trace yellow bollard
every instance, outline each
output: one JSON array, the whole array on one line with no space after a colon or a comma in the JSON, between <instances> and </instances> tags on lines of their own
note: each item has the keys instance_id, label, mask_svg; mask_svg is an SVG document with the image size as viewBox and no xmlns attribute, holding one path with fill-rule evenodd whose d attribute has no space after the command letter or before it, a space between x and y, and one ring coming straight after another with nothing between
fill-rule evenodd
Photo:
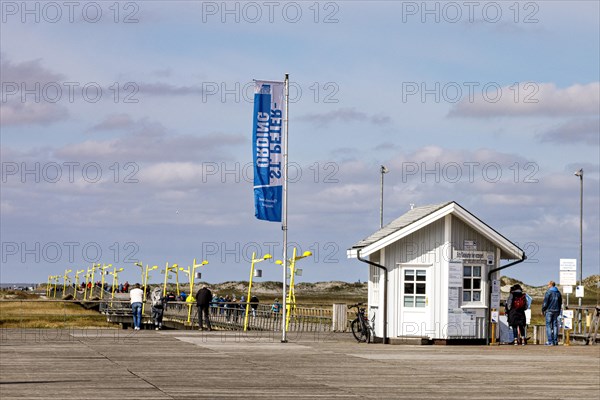
<instances>
[{"instance_id":1,"label":"yellow bollard","mask_svg":"<svg viewBox=\"0 0 600 400\"><path fill-rule=\"evenodd\" d=\"M563 329L563 331L565 335L564 346L570 346L570 329Z\"/></svg>"}]
</instances>

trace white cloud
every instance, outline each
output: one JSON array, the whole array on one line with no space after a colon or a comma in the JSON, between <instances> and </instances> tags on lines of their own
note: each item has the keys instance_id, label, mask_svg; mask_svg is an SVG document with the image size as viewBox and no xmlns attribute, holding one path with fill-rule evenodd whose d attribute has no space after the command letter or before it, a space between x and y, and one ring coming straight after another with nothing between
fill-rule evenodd
<instances>
[{"instance_id":1,"label":"white cloud","mask_svg":"<svg viewBox=\"0 0 600 400\"><path fill-rule=\"evenodd\" d=\"M473 97L465 96L449 112L449 117L462 117L483 118L503 116L517 117L526 116L539 116L558 117L584 115L597 115L600 108L600 82L594 82L586 84L575 84L563 89L557 88L554 83L546 83L529 82L521 83L517 86L506 86L499 88L495 86L490 86L486 94L482 93L482 87L475 88Z\"/></svg>"},{"instance_id":2,"label":"white cloud","mask_svg":"<svg viewBox=\"0 0 600 400\"><path fill-rule=\"evenodd\" d=\"M390 123L391 119L388 115L380 114L370 114L360 111L358 111L353 108L341 108L330 112L320 113L305 114L298 117L298 120L309 122L322 127L326 126L335 121L348 122L367 122L376 125L386 125Z\"/></svg>"},{"instance_id":3,"label":"white cloud","mask_svg":"<svg viewBox=\"0 0 600 400\"><path fill-rule=\"evenodd\" d=\"M25 102L21 102L17 99L10 99L2 104L2 110L0 113L0 125L3 126L36 124L37 125L44 125L67 119L69 114L66 108L57 104L47 103Z\"/></svg>"},{"instance_id":4,"label":"white cloud","mask_svg":"<svg viewBox=\"0 0 600 400\"><path fill-rule=\"evenodd\" d=\"M562 144L577 144L581 143L589 145L598 146L600 143L600 118L588 118L584 119L573 119L552 128L544 132L538 136L541 142L550 142Z\"/></svg>"}]
</instances>

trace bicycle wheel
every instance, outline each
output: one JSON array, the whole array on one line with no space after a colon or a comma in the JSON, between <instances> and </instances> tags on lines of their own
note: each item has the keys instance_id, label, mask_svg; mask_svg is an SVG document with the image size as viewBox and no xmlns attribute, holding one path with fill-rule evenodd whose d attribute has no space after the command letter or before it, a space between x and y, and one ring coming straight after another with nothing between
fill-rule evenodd
<instances>
[{"instance_id":1,"label":"bicycle wheel","mask_svg":"<svg viewBox=\"0 0 600 400\"><path fill-rule=\"evenodd\" d=\"M367 329L367 331L366 332L360 320L357 317L351 324L352 333L358 342L366 342L370 339L370 335Z\"/></svg>"}]
</instances>

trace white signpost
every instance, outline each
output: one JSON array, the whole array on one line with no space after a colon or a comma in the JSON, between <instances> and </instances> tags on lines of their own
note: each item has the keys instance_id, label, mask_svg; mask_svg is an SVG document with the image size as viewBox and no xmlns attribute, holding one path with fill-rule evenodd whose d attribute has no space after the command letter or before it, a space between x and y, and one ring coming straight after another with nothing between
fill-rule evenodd
<instances>
[{"instance_id":1,"label":"white signpost","mask_svg":"<svg viewBox=\"0 0 600 400\"><path fill-rule=\"evenodd\" d=\"M573 329L573 325L572 321L573 321L574 314L573 310L564 310L563 313L563 327L568 330Z\"/></svg>"},{"instance_id":2,"label":"white signpost","mask_svg":"<svg viewBox=\"0 0 600 400\"><path fill-rule=\"evenodd\" d=\"M562 286L562 290L564 294L569 294L573 293L573 287L571 286L572 285Z\"/></svg>"},{"instance_id":3,"label":"white signpost","mask_svg":"<svg viewBox=\"0 0 600 400\"><path fill-rule=\"evenodd\" d=\"M560 286L573 286L577 285L577 259L560 259Z\"/></svg>"}]
</instances>

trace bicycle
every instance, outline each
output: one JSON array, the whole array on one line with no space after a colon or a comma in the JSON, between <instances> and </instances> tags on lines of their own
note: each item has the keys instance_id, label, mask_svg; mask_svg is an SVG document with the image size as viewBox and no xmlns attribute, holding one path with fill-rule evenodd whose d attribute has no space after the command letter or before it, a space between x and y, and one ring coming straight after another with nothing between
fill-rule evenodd
<instances>
[{"instance_id":1,"label":"bicycle","mask_svg":"<svg viewBox=\"0 0 600 400\"><path fill-rule=\"evenodd\" d=\"M365 313L365 308L360 307L364 303L356 303L358 304L348 305L348 309L357 308L356 317L351 323L351 329L354 336L358 342L362 342L371 343L371 333L373 332L374 337L374 329L373 329L375 318L374 314L370 323Z\"/></svg>"}]
</instances>

